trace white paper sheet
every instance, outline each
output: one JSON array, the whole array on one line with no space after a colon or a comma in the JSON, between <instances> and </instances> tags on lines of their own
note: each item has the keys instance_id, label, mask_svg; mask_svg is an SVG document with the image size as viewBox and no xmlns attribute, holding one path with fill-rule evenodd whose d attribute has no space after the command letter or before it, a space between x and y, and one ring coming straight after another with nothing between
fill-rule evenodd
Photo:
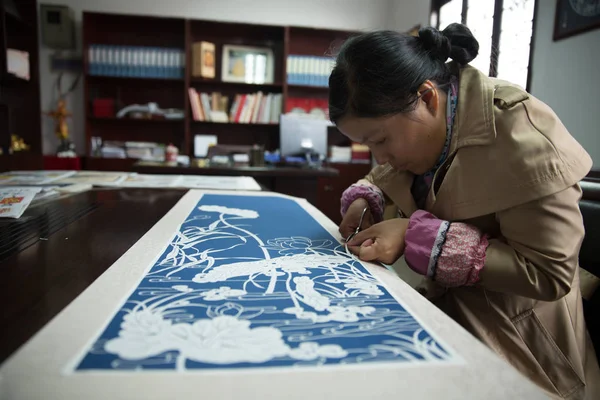
<instances>
[{"instance_id":1,"label":"white paper sheet","mask_svg":"<svg viewBox=\"0 0 600 400\"><path fill-rule=\"evenodd\" d=\"M192 189L204 189L227 190L261 191L261 188L254 178L241 176L208 176L184 175L178 184L182 187Z\"/></svg>"},{"instance_id":2,"label":"white paper sheet","mask_svg":"<svg viewBox=\"0 0 600 400\"><path fill-rule=\"evenodd\" d=\"M0 218L19 218L31 203L35 197L42 189L38 187L7 187L3 188L0 188Z\"/></svg>"},{"instance_id":3,"label":"white paper sheet","mask_svg":"<svg viewBox=\"0 0 600 400\"><path fill-rule=\"evenodd\" d=\"M75 174L75 171L53 171L39 170L37 171L13 171L0 174L0 185L9 185L13 186L22 185L45 185L61 179L66 178Z\"/></svg>"}]
</instances>

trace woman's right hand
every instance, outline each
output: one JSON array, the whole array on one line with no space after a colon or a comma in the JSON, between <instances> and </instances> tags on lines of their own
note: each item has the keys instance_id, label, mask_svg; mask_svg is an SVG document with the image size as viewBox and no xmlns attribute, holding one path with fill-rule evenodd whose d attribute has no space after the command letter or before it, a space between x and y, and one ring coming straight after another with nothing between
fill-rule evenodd
<instances>
[{"instance_id":1,"label":"woman's right hand","mask_svg":"<svg viewBox=\"0 0 600 400\"><path fill-rule=\"evenodd\" d=\"M344 239L348 238L353 233L354 233L360 221L362 213L366 206L367 210L364 216L361 227L362 230L366 229L374 224L374 220L369 208L368 202L362 198L358 198L349 206L345 215L339 227L339 231Z\"/></svg>"}]
</instances>

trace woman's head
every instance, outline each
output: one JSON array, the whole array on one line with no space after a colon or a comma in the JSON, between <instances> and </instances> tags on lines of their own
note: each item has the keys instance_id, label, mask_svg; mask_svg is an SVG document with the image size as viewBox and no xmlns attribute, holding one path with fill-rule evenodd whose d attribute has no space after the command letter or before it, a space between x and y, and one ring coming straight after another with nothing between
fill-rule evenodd
<instances>
[{"instance_id":1,"label":"woman's head","mask_svg":"<svg viewBox=\"0 0 600 400\"><path fill-rule=\"evenodd\" d=\"M474 59L478 51L478 43L466 26L452 23L442 32L430 27L421 29L418 37L391 31L370 32L353 37L344 43L337 56L336 65L329 78L329 102L330 118L347 137L354 141L369 145L378 163L388 163L400 170L408 170L419 175L433 167L442 150L445 139L446 90L451 77L450 69L446 64L448 56L462 66Z\"/></svg>"}]
</instances>

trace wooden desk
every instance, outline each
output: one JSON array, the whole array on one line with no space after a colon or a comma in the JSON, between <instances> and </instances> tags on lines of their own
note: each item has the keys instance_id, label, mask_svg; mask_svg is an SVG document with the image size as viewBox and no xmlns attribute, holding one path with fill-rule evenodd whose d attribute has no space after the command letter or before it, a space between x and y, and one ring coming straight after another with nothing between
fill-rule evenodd
<instances>
[{"instance_id":1,"label":"wooden desk","mask_svg":"<svg viewBox=\"0 0 600 400\"><path fill-rule=\"evenodd\" d=\"M405 397L423 399L458 398L498 399L513 398L541 399L547 397L529 381L387 269L372 264L364 266L376 278L449 348L455 350L458 358L447 364L430 363L409 366L389 361L357 366L310 366L285 369L216 372L212 371L178 373L166 370L141 373L124 370L123 374L85 373L69 376L66 363L75 356L72 349L81 347L105 322L105 313L115 310L113 303L122 301L122 294L136 285L152 259L158 243L165 243L186 216L189 209L197 204L198 193L190 193L170 213L170 218L161 220L136 246L63 313L20 351L19 355L1 366L0 398L54 399L81 398L99 399L112 398L140 398L157 399L186 397L191 393L207 394L211 398L223 400L247 396L264 399L310 399L349 398L388 399L403 393ZM94 211L48 238L47 242L39 243L21 252L12 265L3 262L4 271L16 270L2 281L5 310L9 305L11 317L3 317L3 323L2 347L10 336L20 336L19 343L30 336L96 278L181 196L181 191L130 190L90 193L70 198L77 201L98 201L101 205ZM312 206L306 203L306 209L332 235L337 228ZM36 329L26 320L36 320Z\"/></svg>"},{"instance_id":2,"label":"wooden desk","mask_svg":"<svg viewBox=\"0 0 600 400\"><path fill-rule=\"evenodd\" d=\"M206 168L192 167L172 167L140 162L133 165L134 172L149 174L176 174L246 176L254 177L261 186L267 190L306 199L337 224L341 223L340 206L340 199L344 190L353 183L362 178L370 171L371 165L367 163L337 163L329 164L325 167L316 169L288 167L210 167Z\"/></svg>"},{"instance_id":3,"label":"wooden desk","mask_svg":"<svg viewBox=\"0 0 600 400\"><path fill-rule=\"evenodd\" d=\"M24 224L17 231L28 229L29 247L0 261L0 268L3 272L3 277L0 281L0 301L4 308L0 316L0 363L31 337L74 299L150 229L167 211L171 209L186 191L175 190L122 189L118 190L103 190L86 192L28 209L22 219ZM70 210L88 210L85 214L53 234L48 234L52 227L52 215L62 212L61 218L68 221Z\"/></svg>"}]
</instances>

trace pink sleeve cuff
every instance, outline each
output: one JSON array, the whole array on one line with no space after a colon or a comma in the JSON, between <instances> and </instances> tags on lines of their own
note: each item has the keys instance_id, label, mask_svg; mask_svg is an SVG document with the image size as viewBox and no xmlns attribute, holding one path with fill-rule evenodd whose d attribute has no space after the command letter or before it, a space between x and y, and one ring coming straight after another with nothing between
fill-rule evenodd
<instances>
[{"instance_id":1,"label":"pink sleeve cuff","mask_svg":"<svg viewBox=\"0 0 600 400\"><path fill-rule=\"evenodd\" d=\"M479 281L479 273L484 266L488 240L486 235L482 235L478 229L469 225L462 223L452 223L447 231L445 242L438 260L436 269L435 280L441 284L448 287L454 287L466 285L473 285Z\"/></svg>"},{"instance_id":2,"label":"pink sleeve cuff","mask_svg":"<svg viewBox=\"0 0 600 400\"><path fill-rule=\"evenodd\" d=\"M373 217L375 222L379 222L383 220L383 215L385 202L383 193L377 186L366 183L358 183L352 185L343 192L341 200L341 215L344 216L351 204L357 199L362 198L366 200L369 206L371 214Z\"/></svg>"},{"instance_id":3,"label":"pink sleeve cuff","mask_svg":"<svg viewBox=\"0 0 600 400\"><path fill-rule=\"evenodd\" d=\"M437 261L443 247L446 232L450 224L446 221L438 219L430 213L422 210L418 210L411 215L405 237L405 259L409 267L419 274L431 277L435 275Z\"/></svg>"}]
</instances>

